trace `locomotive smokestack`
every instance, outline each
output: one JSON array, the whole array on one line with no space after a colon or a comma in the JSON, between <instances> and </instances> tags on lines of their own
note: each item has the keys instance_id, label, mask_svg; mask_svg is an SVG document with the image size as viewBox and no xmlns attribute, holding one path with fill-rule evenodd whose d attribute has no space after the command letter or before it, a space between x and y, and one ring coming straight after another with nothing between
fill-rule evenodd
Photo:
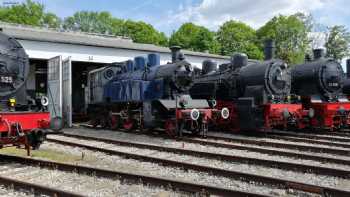
<instances>
[{"instance_id":1,"label":"locomotive smokestack","mask_svg":"<svg viewBox=\"0 0 350 197\"><path fill-rule=\"evenodd\" d=\"M317 60L321 58L325 57L325 50L321 48L317 49L314 49L313 52L314 60Z\"/></svg>"},{"instance_id":2,"label":"locomotive smokestack","mask_svg":"<svg viewBox=\"0 0 350 197\"><path fill-rule=\"evenodd\" d=\"M174 63L179 60L180 52L181 47L177 46L174 46L170 47L170 48L172 56L172 63Z\"/></svg>"},{"instance_id":3,"label":"locomotive smokestack","mask_svg":"<svg viewBox=\"0 0 350 197\"><path fill-rule=\"evenodd\" d=\"M269 39L265 41L264 46L264 52L265 60L269 60L274 58L275 56L275 42L271 39Z\"/></svg>"},{"instance_id":4,"label":"locomotive smokestack","mask_svg":"<svg viewBox=\"0 0 350 197\"><path fill-rule=\"evenodd\" d=\"M346 62L347 76L347 78L350 78L350 59L347 59Z\"/></svg>"}]
</instances>

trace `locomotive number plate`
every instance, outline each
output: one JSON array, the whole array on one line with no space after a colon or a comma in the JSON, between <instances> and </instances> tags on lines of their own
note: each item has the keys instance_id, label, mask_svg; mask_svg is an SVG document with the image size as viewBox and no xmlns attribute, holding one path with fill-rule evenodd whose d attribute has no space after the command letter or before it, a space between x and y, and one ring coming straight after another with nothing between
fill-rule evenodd
<instances>
[{"instance_id":1,"label":"locomotive number plate","mask_svg":"<svg viewBox=\"0 0 350 197\"><path fill-rule=\"evenodd\" d=\"M338 87L338 83L328 83L328 86L331 87Z\"/></svg>"}]
</instances>

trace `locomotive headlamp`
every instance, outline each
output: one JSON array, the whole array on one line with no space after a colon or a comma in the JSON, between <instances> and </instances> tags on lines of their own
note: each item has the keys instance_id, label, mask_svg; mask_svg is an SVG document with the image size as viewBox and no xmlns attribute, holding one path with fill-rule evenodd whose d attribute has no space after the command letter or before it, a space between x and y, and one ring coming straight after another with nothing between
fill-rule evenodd
<instances>
[{"instance_id":1,"label":"locomotive headlamp","mask_svg":"<svg viewBox=\"0 0 350 197\"><path fill-rule=\"evenodd\" d=\"M221 111L221 116L224 120L225 119L229 118L229 109L227 108L223 108Z\"/></svg>"},{"instance_id":2,"label":"locomotive headlamp","mask_svg":"<svg viewBox=\"0 0 350 197\"><path fill-rule=\"evenodd\" d=\"M200 116L200 113L198 109L192 109L190 113L190 116L192 120L198 120Z\"/></svg>"},{"instance_id":3,"label":"locomotive headlamp","mask_svg":"<svg viewBox=\"0 0 350 197\"><path fill-rule=\"evenodd\" d=\"M48 97L44 96L42 96L40 102L41 100L41 105L44 106L48 106L49 102L49 101Z\"/></svg>"},{"instance_id":4,"label":"locomotive headlamp","mask_svg":"<svg viewBox=\"0 0 350 197\"><path fill-rule=\"evenodd\" d=\"M310 108L308 112L308 114L309 118L313 118L315 114L315 112L313 108Z\"/></svg>"},{"instance_id":5,"label":"locomotive headlamp","mask_svg":"<svg viewBox=\"0 0 350 197\"><path fill-rule=\"evenodd\" d=\"M10 98L9 101L9 106L11 107L15 107L16 103L16 99L14 98Z\"/></svg>"},{"instance_id":6,"label":"locomotive headlamp","mask_svg":"<svg viewBox=\"0 0 350 197\"><path fill-rule=\"evenodd\" d=\"M282 114L285 119L288 119L290 117L290 113L289 113L288 109L284 108L286 109L283 109Z\"/></svg>"}]
</instances>

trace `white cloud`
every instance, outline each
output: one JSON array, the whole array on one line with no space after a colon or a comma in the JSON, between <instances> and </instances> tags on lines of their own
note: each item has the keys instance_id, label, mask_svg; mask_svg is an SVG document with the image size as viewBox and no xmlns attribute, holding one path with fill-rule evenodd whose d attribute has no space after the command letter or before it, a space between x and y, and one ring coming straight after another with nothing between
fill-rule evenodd
<instances>
[{"instance_id":1,"label":"white cloud","mask_svg":"<svg viewBox=\"0 0 350 197\"><path fill-rule=\"evenodd\" d=\"M306 13L324 7L328 0L252 0L204 0L198 5L186 6L180 5L177 12L170 14L168 24L176 23L193 22L197 24L203 25L213 30L215 30L226 21L232 19L242 21L250 25L254 28L258 28L275 15L282 14L286 15L298 12L302 12Z\"/></svg>"}]
</instances>

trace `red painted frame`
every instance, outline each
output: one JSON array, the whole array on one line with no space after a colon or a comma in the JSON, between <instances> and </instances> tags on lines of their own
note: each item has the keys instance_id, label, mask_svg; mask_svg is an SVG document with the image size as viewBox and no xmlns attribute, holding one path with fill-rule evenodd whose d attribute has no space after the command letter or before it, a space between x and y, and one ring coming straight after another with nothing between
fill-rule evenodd
<instances>
[{"instance_id":1,"label":"red painted frame","mask_svg":"<svg viewBox=\"0 0 350 197\"><path fill-rule=\"evenodd\" d=\"M8 132L9 130L8 125L10 125L14 123L19 123L21 126L23 131L27 132L38 128L44 129L49 128L50 120L50 113L48 112L0 112L0 132Z\"/></svg>"}]
</instances>

